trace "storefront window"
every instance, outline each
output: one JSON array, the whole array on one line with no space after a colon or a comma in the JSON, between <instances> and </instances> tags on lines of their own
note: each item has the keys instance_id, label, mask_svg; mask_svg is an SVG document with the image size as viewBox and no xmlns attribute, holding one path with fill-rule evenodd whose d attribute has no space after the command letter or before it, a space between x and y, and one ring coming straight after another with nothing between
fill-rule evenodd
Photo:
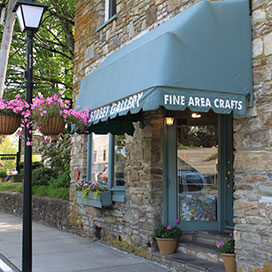
<instances>
[{"instance_id":1,"label":"storefront window","mask_svg":"<svg viewBox=\"0 0 272 272\"><path fill-rule=\"evenodd\" d=\"M125 184L125 178L124 173L125 169L125 165L127 157L126 150L126 138L125 134L123 135L121 135L115 136L114 155L114 186L124 186Z\"/></svg>"},{"instance_id":2,"label":"storefront window","mask_svg":"<svg viewBox=\"0 0 272 272\"><path fill-rule=\"evenodd\" d=\"M217 221L217 202L218 196L217 185L217 176L218 150L216 138L216 127L211 125L207 126L195 125L182 125L177 128L177 137L178 141L177 150L177 168L178 186L179 190L178 194L179 206L179 214L180 220L189 222L196 221Z\"/></svg>"},{"instance_id":3,"label":"storefront window","mask_svg":"<svg viewBox=\"0 0 272 272\"><path fill-rule=\"evenodd\" d=\"M92 147L93 152L91 153L93 154L91 170L92 172L91 177L92 181L107 183L108 181L108 156L105 155L108 154L109 150L109 136L107 135L99 135L93 134Z\"/></svg>"}]
</instances>

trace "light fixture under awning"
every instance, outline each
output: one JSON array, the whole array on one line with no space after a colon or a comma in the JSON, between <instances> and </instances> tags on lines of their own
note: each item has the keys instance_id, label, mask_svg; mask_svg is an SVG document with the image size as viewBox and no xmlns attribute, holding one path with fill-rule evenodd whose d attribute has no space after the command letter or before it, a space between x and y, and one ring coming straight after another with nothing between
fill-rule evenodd
<instances>
[{"instance_id":1,"label":"light fixture under awning","mask_svg":"<svg viewBox=\"0 0 272 272\"><path fill-rule=\"evenodd\" d=\"M246 96L252 93L251 44L251 27L248 4L248 0L233 0L213 2L204 0L198 3L109 56L101 65L82 80L76 105L90 109L90 125L95 132L95 126L104 121L108 122L104 124L99 124L99 131L104 133L111 132L110 121L118 116L131 115L142 111L157 109L162 106L170 110L182 110L189 108L194 111L201 111L206 112L211 109L218 113L227 114L233 112L240 115L246 115ZM122 118L120 122L124 122L127 118Z\"/></svg>"}]
</instances>

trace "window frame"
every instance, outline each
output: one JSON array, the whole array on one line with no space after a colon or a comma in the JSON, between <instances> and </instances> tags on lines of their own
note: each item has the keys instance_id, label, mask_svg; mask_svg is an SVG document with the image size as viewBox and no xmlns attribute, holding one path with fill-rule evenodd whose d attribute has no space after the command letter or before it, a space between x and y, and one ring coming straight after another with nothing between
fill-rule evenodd
<instances>
[{"instance_id":1,"label":"window frame","mask_svg":"<svg viewBox=\"0 0 272 272\"><path fill-rule=\"evenodd\" d=\"M117 18L116 1L117 0L105 0L104 15L104 22L101 26L97 28L96 32L98 32L115 19Z\"/></svg>"},{"instance_id":2,"label":"window frame","mask_svg":"<svg viewBox=\"0 0 272 272\"><path fill-rule=\"evenodd\" d=\"M109 157L108 161L109 165L108 178L108 187L109 189L112 193L112 200L118 202L125 202L126 200L126 191L125 186L115 186L114 181L114 165L115 145L115 135L114 135L110 133L109 136Z\"/></svg>"}]
</instances>

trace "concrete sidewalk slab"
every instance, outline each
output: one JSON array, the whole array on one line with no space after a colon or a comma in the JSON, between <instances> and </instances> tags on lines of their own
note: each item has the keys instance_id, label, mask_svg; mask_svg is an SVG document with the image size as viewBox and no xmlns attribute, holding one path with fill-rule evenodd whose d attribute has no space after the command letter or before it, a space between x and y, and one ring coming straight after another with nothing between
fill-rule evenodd
<instances>
[{"instance_id":1,"label":"concrete sidewalk slab","mask_svg":"<svg viewBox=\"0 0 272 272\"><path fill-rule=\"evenodd\" d=\"M170 271L170 270L156 263L148 261L143 258L115 249L102 243L78 236L78 235L60 231L56 229L39 224L33 222L33 272L90 272L94 271L99 272L150 272L154 271L159 272ZM13 263L16 267L21 268L22 256L21 252L22 242L22 220L18 217L0 212L0 253Z\"/></svg>"}]
</instances>

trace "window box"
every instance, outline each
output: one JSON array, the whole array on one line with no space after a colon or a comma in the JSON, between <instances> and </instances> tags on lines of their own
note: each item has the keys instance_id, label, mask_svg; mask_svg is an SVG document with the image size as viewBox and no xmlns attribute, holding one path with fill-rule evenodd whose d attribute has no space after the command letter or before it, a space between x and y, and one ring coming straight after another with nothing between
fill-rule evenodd
<instances>
[{"instance_id":1,"label":"window box","mask_svg":"<svg viewBox=\"0 0 272 272\"><path fill-rule=\"evenodd\" d=\"M91 206L99 208L106 207L112 205L112 203L111 192L109 191L102 192L95 198L95 193L93 193L89 192L86 198L82 198L82 192L80 191L76 191L76 199L77 203L82 204L87 206Z\"/></svg>"}]
</instances>

